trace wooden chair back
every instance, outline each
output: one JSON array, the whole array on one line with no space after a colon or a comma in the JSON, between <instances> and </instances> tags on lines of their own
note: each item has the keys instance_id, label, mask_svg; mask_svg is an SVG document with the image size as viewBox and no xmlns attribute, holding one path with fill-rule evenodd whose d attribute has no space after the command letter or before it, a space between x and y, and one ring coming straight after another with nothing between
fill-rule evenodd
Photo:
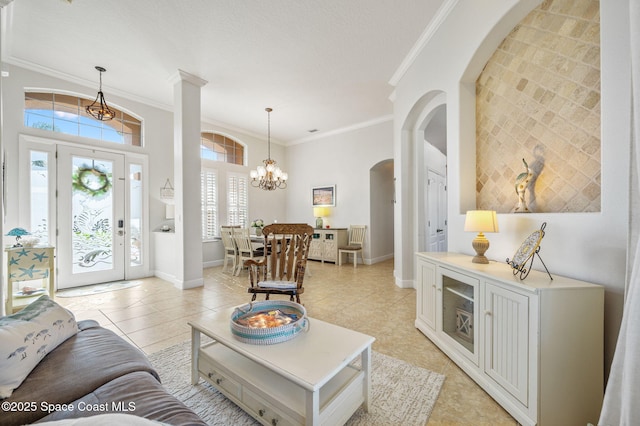
<instances>
[{"instance_id":1,"label":"wooden chair back","mask_svg":"<svg viewBox=\"0 0 640 426\"><path fill-rule=\"evenodd\" d=\"M349 246L360 245L358 246L363 247L364 243L365 236L366 230L366 225L351 225L349 235L349 243L348 241Z\"/></svg>"},{"instance_id":2,"label":"wooden chair back","mask_svg":"<svg viewBox=\"0 0 640 426\"><path fill-rule=\"evenodd\" d=\"M254 294L252 300L254 300L257 293L265 293L268 300L270 294L284 294L289 295L291 300L295 299L300 304L299 294L303 293L303 283L309 249L314 232L313 227L307 224L295 224L283 223L267 225L263 228L264 248L265 258L260 262L250 260L245 262L245 266L250 266L249 273L251 286L248 291ZM272 282L274 287L269 287Z\"/></svg>"},{"instance_id":3,"label":"wooden chair back","mask_svg":"<svg viewBox=\"0 0 640 426\"><path fill-rule=\"evenodd\" d=\"M233 238L234 230L241 228L238 226L221 226L221 237L225 251L229 250L235 252L236 248Z\"/></svg>"},{"instance_id":4,"label":"wooden chair back","mask_svg":"<svg viewBox=\"0 0 640 426\"><path fill-rule=\"evenodd\" d=\"M237 249L234 240L233 235L234 229L241 228L238 226L222 226L220 231L224 249L224 257L223 272L227 267L228 260L231 260L232 264L232 271L236 270L237 262Z\"/></svg>"},{"instance_id":5,"label":"wooden chair back","mask_svg":"<svg viewBox=\"0 0 640 426\"><path fill-rule=\"evenodd\" d=\"M250 237L249 228L244 228L239 226L233 228L233 234L234 238L239 237Z\"/></svg>"},{"instance_id":6,"label":"wooden chair back","mask_svg":"<svg viewBox=\"0 0 640 426\"><path fill-rule=\"evenodd\" d=\"M338 265L342 265L343 254L353 254L353 260L354 268L357 267L357 255L359 252L362 259L362 263L364 263L364 257L363 253L364 247L364 242L366 231L366 225L351 225L349 229L348 245L338 247Z\"/></svg>"},{"instance_id":7,"label":"wooden chair back","mask_svg":"<svg viewBox=\"0 0 640 426\"><path fill-rule=\"evenodd\" d=\"M237 232L234 236L234 240L237 248L238 254L238 261L236 269L235 275L239 275L239 274L243 267L246 260L255 258L262 257L264 252L262 248L258 249L254 248L252 242L250 235L249 237L248 229L245 230L248 232Z\"/></svg>"}]
</instances>

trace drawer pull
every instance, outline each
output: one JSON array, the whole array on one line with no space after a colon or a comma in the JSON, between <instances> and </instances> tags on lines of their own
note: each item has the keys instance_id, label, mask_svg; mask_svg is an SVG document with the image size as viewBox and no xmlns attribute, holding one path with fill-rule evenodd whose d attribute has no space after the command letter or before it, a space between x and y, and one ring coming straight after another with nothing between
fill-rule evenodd
<instances>
[{"instance_id":1,"label":"drawer pull","mask_svg":"<svg viewBox=\"0 0 640 426\"><path fill-rule=\"evenodd\" d=\"M223 379L221 378L216 378L215 381L216 384L220 385L222 383ZM210 379L214 380L213 379L215 375L213 372L210 372L207 374L209 378Z\"/></svg>"},{"instance_id":2,"label":"drawer pull","mask_svg":"<svg viewBox=\"0 0 640 426\"><path fill-rule=\"evenodd\" d=\"M259 416L263 417L265 413L265 410L264 409L260 409L258 412Z\"/></svg>"}]
</instances>

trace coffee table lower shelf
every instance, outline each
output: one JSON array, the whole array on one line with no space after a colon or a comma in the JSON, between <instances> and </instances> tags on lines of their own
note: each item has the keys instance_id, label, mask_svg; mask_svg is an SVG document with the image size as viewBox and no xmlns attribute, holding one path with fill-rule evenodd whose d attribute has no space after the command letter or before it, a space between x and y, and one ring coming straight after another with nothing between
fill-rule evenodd
<instances>
[{"instance_id":1,"label":"coffee table lower shelf","mask_svg":"<svg viewBox=\"0 0 640 426\"><path fill-rule=\"evenodd\" d=\"M359 367L350 364L345 367L319 389L318 394L305 389L271 370L219 343L214 342L201 346L198 351L197 362L198 374L227 397L262 424L267 426L300 425L313 424L310 420L315 410L319 410L319 425L343 425L364 402L365 388L365 372Z\"/></svg>"}]
</instances>

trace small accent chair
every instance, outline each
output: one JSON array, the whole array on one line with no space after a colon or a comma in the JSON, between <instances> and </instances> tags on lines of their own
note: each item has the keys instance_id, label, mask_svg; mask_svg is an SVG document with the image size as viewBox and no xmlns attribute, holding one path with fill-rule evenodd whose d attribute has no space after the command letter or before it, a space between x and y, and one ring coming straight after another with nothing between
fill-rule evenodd
<instances>
[{"instance_id":1,"label":"small accent chair","mask_svg":"<svg viewBox=\"0 0 640 426\"><path fill-rule=\"evenodd\" d=\"M239 226L221 226L221 238L223 243L224 251L224 255L223 272L227 269L228 260L230 259L232 263L232 267L231 272L233 273L236 269L238 257L237 250L234 240L233 235L234 229L239 229Z\"/></svg>"},{"instance_id":2,"label":"small accent chair","mask_svg":"<svg viewBox=\"0 0 640 426\"><path fill-rule=\"evenodd\" d=\"M265 258L260 261L250 259L245 261L244 265L249 267L250 286L247 291L253 294L252 301L256 299L257 294L265 294L265 300L269 300L270 294L289 295L291 300L300 303L300 295L304 292L303 283L306 267L308 253L314 230L309 224L295 224L279 223L269 225L263 228Z\"/></svg>"},{"instance_id":3,"label":"small accent chair","mask_svg":"<svg viewBox=\"0 0 640 426\"><path fill-rule=\"evenodd\" d=\"M235 275L238 276L243 268L245 261L251 259L256 259L264 256L264 247L254 248L253 246L251 237L249 236L248 229L245 230L248 232L238 232L234 234L234 239L238 252L238 260Z\"/></svg>"},{"instance_id":4,"label":"small accent chair","mask_svg":"<svg viewBox=\"0 0 640 426\"><path fill-rule=\"evenodd\" d=\"M342 260L344 252L345 254L353 253L353 263L355 269L357 266L357 255L359 252L362 259L362 263L364 263L363 250L364 242L366 231L366 225L351 225L349 231L348 246L340 246L338 249L338 257L339 265L342 266Z\"/></svg>"}]
</instances>

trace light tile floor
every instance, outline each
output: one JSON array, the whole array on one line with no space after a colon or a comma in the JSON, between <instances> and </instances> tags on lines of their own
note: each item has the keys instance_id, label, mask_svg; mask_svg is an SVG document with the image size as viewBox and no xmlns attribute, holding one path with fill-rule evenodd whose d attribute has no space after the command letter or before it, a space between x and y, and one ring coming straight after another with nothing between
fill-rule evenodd
<instances>
[{"instance_id":1,"label":"light tile floor","mask_svg":"<svg viewBox=\"0 0 640 426\"><path fill-rule=\"evenodd\" d=\"M415 289L401 289L394 284L392 260L372 265L360 265L355 269L350 265L338 266L311 261L312 276L305 276L305 292L301 298L309 316L324 320L374 336L376 340L373 345L374 350L445 375L445 382L428 425L517 425L516 421L429 340L415 328L416 294ZM149 354L191 338L187 321L205 318L217 310L246 303L251 299L246 290L248 283L247 271L243 271L238 278L222 271L222 267L204 269L204 287L181 291L160 278L143 278L141 286L96 295L55 299L62 305L73 311L77 319L94 319Z\"/></svg>"}]
</instances>

